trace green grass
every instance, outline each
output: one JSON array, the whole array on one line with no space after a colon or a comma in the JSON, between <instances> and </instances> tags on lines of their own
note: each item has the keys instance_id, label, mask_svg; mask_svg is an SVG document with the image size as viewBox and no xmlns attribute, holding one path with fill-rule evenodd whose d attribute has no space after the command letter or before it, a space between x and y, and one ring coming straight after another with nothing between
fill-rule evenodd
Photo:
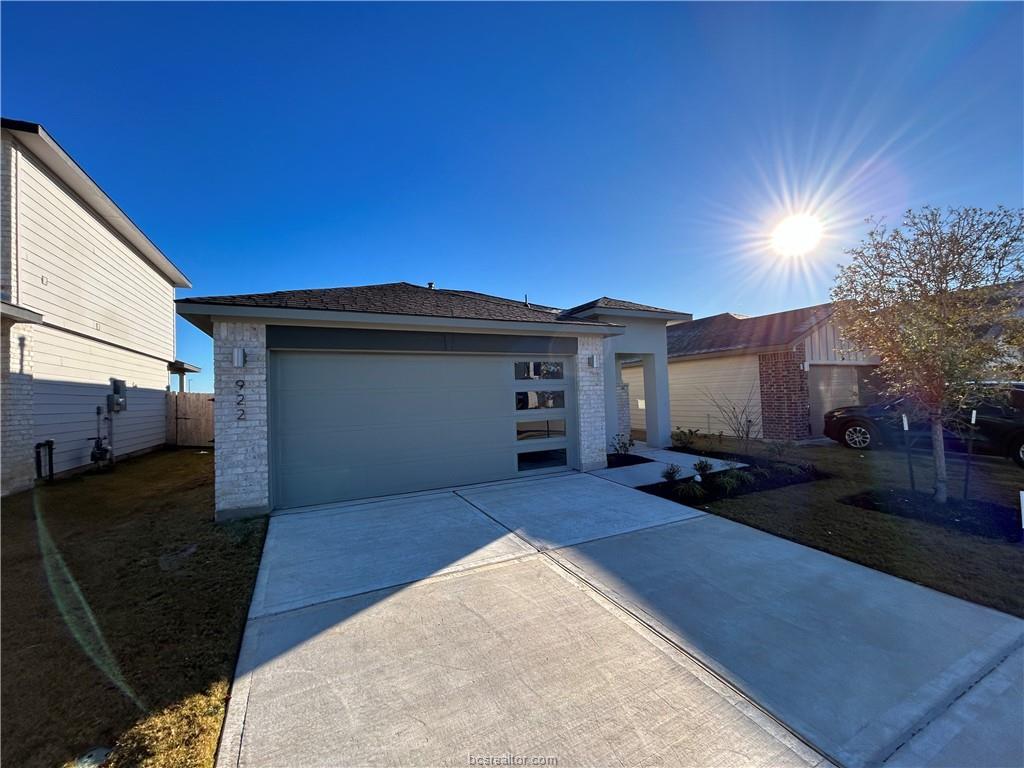
<instances>
[{"instance_id":1,"label":"green grass","mask_svg":"<svg viewBox=\"0 0 1024 768\"><path fill-rule=\"evenodd\" d=\"M223 718L227 694L259 560L266 525L264 519L216 526L213 522L213 454L184 449L161 451L121 463L113 473L82 475L3 500L0 572L2 607L0 682L4 706L0 718L0 748L4 765L53 767L69 761L96 745L116 748L110 766L211 766Z\"/></svg>"},{"instance_id":2,"label":"green grass","mask_svg":"<svg viewBox=\"0 0 1024 768\"><path fill-rule=\"evenodd\" d=\"M842 503L839 499L870 490L909 488L905 454L887 451L856 452L834 444L797 446L783 458L789 462L812 463L832 478L716 501L701 506L718 515L979 604L1024 617L1024 545L958 532L930 523L858 508ZM1018 493L1024 486L1024 471L1008 460L977 456L971 471L970 497L1015 508L1019 503ZM933 481L930 454L921 452L913 456L918 489L928 489ZM961 456L949 455L950 493L957 498L962 492L964 464ZM717 439L702 442L698 449L738 451L738 442L726 438L721 446Z\"/></svg>"}]
</instances>

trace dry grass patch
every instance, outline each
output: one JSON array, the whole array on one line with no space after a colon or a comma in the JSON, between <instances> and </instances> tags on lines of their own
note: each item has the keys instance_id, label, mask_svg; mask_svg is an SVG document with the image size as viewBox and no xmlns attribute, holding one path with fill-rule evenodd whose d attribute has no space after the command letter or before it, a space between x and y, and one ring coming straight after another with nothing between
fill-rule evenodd
<instances>
[{"instance_id":1,"label":"dry grass patch","mask_svg":"<svg viewBox=\"0 0 1024 768\"><path fill-rule=\"evenodd\" d=\"M258 565L266 524L263 519L216 526L213 522L213 455L192 450L165 450L124 462L112 473L84 475L9 498L2 502L2 605L0 680L3 698L1 747L3 764L52 767L69 761L95 746L114 747L113 766L211 766L224 713L225 701Z\"/></svg>"}]
</instances>

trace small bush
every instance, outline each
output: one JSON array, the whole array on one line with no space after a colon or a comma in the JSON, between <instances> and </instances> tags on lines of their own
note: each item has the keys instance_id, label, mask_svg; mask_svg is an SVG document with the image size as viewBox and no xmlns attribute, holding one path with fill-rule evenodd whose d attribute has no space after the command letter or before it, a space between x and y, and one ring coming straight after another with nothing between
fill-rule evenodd
<instances>
[{"instance_id":1,"label":"small bush","mask_svg":"<svg viewBox=\"0 0 1024 768\"><path fill-rule=\"evenodd\" d=\"M677 448L686 449L692 448L695 444L699 436L700 429L684 429L677 427L671 434L672 445Z\"/></svg>"},{"instance_id":2,"label":"small bush","mask_svg":"<svg viewBox=\"0 0 1024 768\"><path fill-rule=\"evenodd\" d=\"M663 479L667 482L677 482L682 470L678 464L673 463L670 464L663 470L662 475Z\"/></svg>"},{"instance_id":3,"label":"small bush","mask_svg":"<svg viewBox=\"0 0 1024 768\"><path fill-rule=\"evenodd\" d=\"M729 496L743 485L733 469L716 474L711 478L710 482L722 495Z\"/></svg>"},{"instance_id":4,"label":"small bush","mask_svg":"<svg viewBox=\"0 0 1024 768\"><path fill-rule=\"evenodd\" d=\"M630 436L619 433L615 435L613 439L610 441L609 446L614 454L629 454L635 445L634 439Z\"/></svg>"},{"instance_id":5,"label":"small bush","mask_svg":"<svg viewBox=\"0 0 1024 768\"><path fill-rule=\"evenodd\" d=\"M730 474L734 476L741 486L747 486L755 484L757 480L755 476L751 472L744 469L732 469L726 474Z\"/></svg>"},{"instance_id":6,"label":"small bush","mask_svg":"<svg viewBox=\"0 0 1024 768\"><path fill-rule=\"evenodd\" d=\"M697 501L703 499L708 495L704 488L698 483L691 481L682 482L676 487L675 492L680 499L687 501Z\"/></svg>"},{"instance_id":7,"label":"small bush","mask_svg":"<svg viewBox=\"0 0 1024 768\"><path fill-rule=\"evenodd\" d=\"M711 461L701 458L693 464L693 468L696 473L702 476L709 474L714 470L714 466Z\"/></svg>"}]
</instances>

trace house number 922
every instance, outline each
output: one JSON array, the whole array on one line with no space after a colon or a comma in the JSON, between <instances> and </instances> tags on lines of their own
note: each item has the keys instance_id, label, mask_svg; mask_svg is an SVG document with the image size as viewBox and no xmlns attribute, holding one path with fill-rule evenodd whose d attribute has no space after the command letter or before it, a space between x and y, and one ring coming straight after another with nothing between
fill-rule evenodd
<instances>
[{"instance_id":1,"label":"house number 922","mask_svg":"<svg viewBox=\"0 0 1024 768\"><path fill-rule=\"evenodd\" d=\"M246 420L245 405L245 395L244 393L245 381L241 379L235 380L236 392L236 420Z\"/></svg>"}]
</instances>

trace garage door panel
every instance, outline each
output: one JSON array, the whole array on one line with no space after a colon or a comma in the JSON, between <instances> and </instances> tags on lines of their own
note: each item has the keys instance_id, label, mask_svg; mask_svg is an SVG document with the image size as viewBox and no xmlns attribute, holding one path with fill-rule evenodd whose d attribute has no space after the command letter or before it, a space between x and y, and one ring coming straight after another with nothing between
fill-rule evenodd
<instances>
[{"instance_id":1,"label":"garage door panel","mask_svg":"<svg viewBox=\"0 0 1024 768\"><path fill-rule=\"evenodd\" d=\"M289 472L282 477L277 492L285 507L322 503L334 500L400 493L481 482L481 476L493 478L508 477L514 470L507 451L493 449L485 453L474 451L464 456L422 457L389 460L385 463L377 462L355 463L324 468L306 466ZM352 488L364 489L353 497Z\"/></svg>"},{"instance_id":2,"label":"garage door panel","mask_svg":"<svg viewBox=\"0 0 1024 768\"><path fill-rule=\"evenodd\" d=\"M304 353L277 353L300 356L303 361L301 366L285 366L280 372L279 382L282 390L324 389L326 381L341 388L406 389L413 382L429 383L431 387L455 387L479 380L482 368L493 369L495 382L511 377L512 361L504 358L419 355ZM509 374L507 378L501 374L506 368ZM442 358L446 361L440 365L437 361ZM401 377L396 378L396 373L402 373Z\"/></svg>"},{"instance_id":3,"label":"garage door panel","mask_svg":"<svg viewBox=\"0 0 1024 768\"><path fill-rule=\"evenodd\" d=\"M811 365L808 378L810 401L810 418L812 435L819 436L823 434L824 414L834 408L860 404L857 366L823 365Z\"/></svg>"},{"instance_id":4,"label":"garage door panel","mask_svg":"<svg viewBox=\"0 0 1024 768\"><path fill-rule=\"evenodd\" d=\"M517 450L531 448L516 439L515 421L538 417L538 411L516 412L515 392L534 385L515 381L513 356L273 351L271 355L270 388L272 463L271 479L276 507L300 506L508 478L518 474ZM565 365L567 379L545 382L545 388L566 390L566 410L544 411L544 418L569 418L573 401L571 366ZM573 450L574 443L569 438L555 445Z\"/></svg>"},{"instance_id":5,"label":"garage door panel","mask_svg":"<svg viewBox=\"0 0 1024 768\"><path fill-rule=\"evenodd\" d=\"M511 444L515 437L507 418L493 418L486 421L439 420L435 422L410 425L382 425L368 428L364 427L321 425L315 430L306 431L301 434L285 430L280 437L273 438L280 445L279 468L287 470L309 465L325 469L338 465L338 443L353 446L345 455L346 464L376 464L385 456L387 462L402 461L424 461L424 448L443 451L448 455L486 451L494 448L496 435L505 432L505 443ZM459 435L458 446L452 446L450 436L453 432Z\"/></svg>"},{"instance_id":6,"label":"garage door panel","mask_svg":"<svg viewBox=\"0 0 1024 768\"><path fill-rule=\"evenodd\" d=\"M281 394L286 397L315 400L315 408L283 403L290 415L289 429L301 432L323 428L326 414L349 413L345 426L363 428L391 424L436 423L445 421L451 414L456 413L466 418L485 418L498 413L511 413L514 409L514 396L509 390L477 391L470 390L433 392L419 388L391 390L365 390L357 392L341 392L321 389L302 393L290 392Z\"/></svg>"}]
</instances>

